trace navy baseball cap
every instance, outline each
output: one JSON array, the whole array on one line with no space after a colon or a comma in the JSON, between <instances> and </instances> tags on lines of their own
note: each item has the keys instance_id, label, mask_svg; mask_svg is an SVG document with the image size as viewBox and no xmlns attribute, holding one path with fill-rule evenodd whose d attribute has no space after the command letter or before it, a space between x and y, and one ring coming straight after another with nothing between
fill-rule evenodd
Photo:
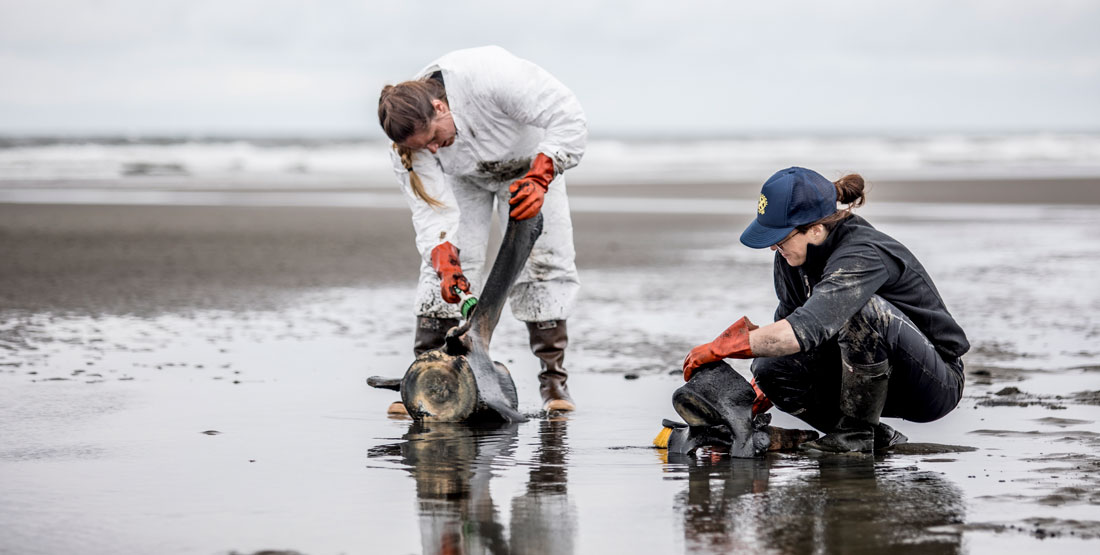
<instances>
[{"instance_id":1,"label":"navy baseball cap","mask_svg":"<svg viewBox=\"0 0 1100 555\"><path fill-rule=\"evenodd\" d=\"M814 222L836 212L837 193L834 184L815 171L799 167L791 167L775 173L763 185L757 206L757 216L740 236L740 241L750 248L767 248L781 241L797 226Z\"/></svg>"}]
</instances>

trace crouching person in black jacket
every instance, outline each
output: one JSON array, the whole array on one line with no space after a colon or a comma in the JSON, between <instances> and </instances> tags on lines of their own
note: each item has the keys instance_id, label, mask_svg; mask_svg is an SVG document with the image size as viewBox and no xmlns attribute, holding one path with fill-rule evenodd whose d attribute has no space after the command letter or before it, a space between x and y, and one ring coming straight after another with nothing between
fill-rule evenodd
<instances>
[{"instance_id":1,"label":"crouching person in black jacket","mask_svg":"<svg viewBox=\"0 0 1100 555\"><path fill-rule=\"evenodd\" d=\"M759 328L743 317L713 341L693 348L683 363L685 381L697 367L726 358L753 358L752 371L758 396L754 410L767 410L765 399L827 434L803 445L803 449L830 452L870 452L906 441L905 436L878 420L882 415L918 422L934 421L952 411L961 399L964 381L961 357L970 348L964 332L953 319L923 266L906 247L850 211L864 203L864 181L860 175L848 175L833 183L812 170L794 167L779 171L764 184L757 205L757 216L740 237L745 246L775 250L774 281L779 303L773 323ZM849 206L838 211L837 201Z\"/></svg>"}]
</instances>

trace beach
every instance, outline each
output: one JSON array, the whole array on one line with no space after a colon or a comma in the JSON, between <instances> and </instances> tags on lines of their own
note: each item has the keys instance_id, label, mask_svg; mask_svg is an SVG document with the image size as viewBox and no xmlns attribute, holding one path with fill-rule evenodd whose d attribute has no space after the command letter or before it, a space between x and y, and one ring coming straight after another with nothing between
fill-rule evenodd
<instances>
[{"instance_id":1,"label":"beach","mask_svg":"<svg viewBox=\"0 0 1100 555\"><path fill-rule=\"evenodd\" d=\"M667 555L671 554L1070 555L1100 553L1100 27L1100 2L744 3L559 3L59 1L0 3L0 311L0 555ZM459 296L460 327L415 312L439 313L417 288L436 283ZM506 422L423 422L452 408L452 414L500 415ZM856 221L834 213L863 186ZM779 371L778 353L794 353L806 372ZM746 357L689 369L724 352ZM860 452L822 453L815 446L845 446ZM456 401L439 409L419 395ZM515 292L518 311L499 302ZM469 296L449 285L470 280Z\"/></svg>"},{"instance_id":2,"label":"beach","mask_svg":"<svg viewBox=\"0 0 1100 555\"><path fill-rule=\"evenodd\" d=\"M569 188L582 290L566 360L578 412L560 417L538 414L537 367L523 327L506 309L491 349L514 375L526 423L489 430L415 423L385 415L396 394L366 386L369 375L399 377L412 360L413 294L419 266L408 211L396 190L374 187L231 187L214 180L135 201L115 182L7 183L0 192L0 535L0 553L255 553L266 549L316 553L435 553L457 543L469 551L703 553L840 551L945 553L1094 552L1100 544L1100 292L1094 277L1100 254L1100 180L1091 177L874 180L863 216L915 252L971 341L963 402L945 418L925 425L887 419L921 448L871 457L811 457L785 453L754 460L670 457L649 445L664 418L677 418L670 403L684 355L744 314L758 323L770 321L775 307L770 253L741 247L737 237L752 216L759 185L750 181L646 184L580 183ZM777 426L808 427L772 409ZM734 361L733 368L748 376L748 362Z\"/></svg>"}]
</instances>

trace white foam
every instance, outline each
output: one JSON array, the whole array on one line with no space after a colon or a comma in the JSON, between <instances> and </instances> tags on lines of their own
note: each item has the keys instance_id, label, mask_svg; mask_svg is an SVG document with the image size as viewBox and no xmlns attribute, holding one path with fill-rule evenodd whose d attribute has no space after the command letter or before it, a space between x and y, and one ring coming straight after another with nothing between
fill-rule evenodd
<instances>
[{"instance_id":1,"label":"white foam","mask_svg":"<svg viewBox=\"0 0 1100 555\"><path fill-rule=\"evenodd\" d=\"M591 140L581 165L569 171L572 184L742 181L760 181L778 169L794 165L810 167L831 178L854 171L879 179L923 178L934 179L1021 177L1100 177L1100 133L1024 133L992 135L941 134L921 136L789 136L683 140ZM60 180L118 179L137 174L220 179L235 188L266 187L269 180L294 180L297 187L321 188L330 184L329 179L351 179L367 187L393 184L387 141L273 143L243 141L189 141L164 144L140 143L111 144L103 142L38 144L17 144L0 148L0 182ZM200 180L181 180L176 187L201 187Z\"/></svg>"}]
</instances>

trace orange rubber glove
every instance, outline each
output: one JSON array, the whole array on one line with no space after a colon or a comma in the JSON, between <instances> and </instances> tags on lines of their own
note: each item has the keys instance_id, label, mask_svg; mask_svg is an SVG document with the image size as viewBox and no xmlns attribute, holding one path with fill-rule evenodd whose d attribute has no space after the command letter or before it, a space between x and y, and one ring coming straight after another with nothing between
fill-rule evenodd
<instances>
[{"instance_id":1,"label":"orange rubber glove","mask_svg":"<svg viewBox=\"0 0 1100 555\"><path fill-rule=\"evenodd\" d=\"M460 297L453 292L453 288L457 287L468 294L470 289L468 280L463 274L459 262L459 250L449 242L445 242L436 246L431 252L431 263L441 281L441 295L446 302L454 304L460 302Z\"/></svg>"},{"instance_id":2,"label":"orange rubber glove","mask_svg":"<svg viewBox=\"0 0 1100 555\"><path fill-rule=\"evenodd\" d=\"M768 411L773 405L772 403L765 395L755 382L755 377L751 381L751 385L756 395L752 407L752 413L754 416Z\"/></svg>"},{"instance_id":3,"label":"orange rubber glove","mask_svg":"<svg viewBox=\"0 0 1100 555\"><path fill-rule=\"evenodd\" d=\"M693 371L700 366L728 358L754 358L749 341L749 332L758 328L746 317L742 317L711 342L694 347L684 361L683 366L685 382L689 380Z\"/></svg>"},{"instance_id":4,"label":"orange rubber glove","mask_svg":"<svg viewBox=\"0 0 1100 555\"><path fill-rule=\"evenodd\" d=\"M543 153L539 153L532 162L531 168L525 176L512 183L509 188L511 195L509 203L512 207L510 213L510 217L516 220L524 220L535 216L540 211L545 194L554 176L554 168L553 161Z\"/></svg>"}]
</instances>

